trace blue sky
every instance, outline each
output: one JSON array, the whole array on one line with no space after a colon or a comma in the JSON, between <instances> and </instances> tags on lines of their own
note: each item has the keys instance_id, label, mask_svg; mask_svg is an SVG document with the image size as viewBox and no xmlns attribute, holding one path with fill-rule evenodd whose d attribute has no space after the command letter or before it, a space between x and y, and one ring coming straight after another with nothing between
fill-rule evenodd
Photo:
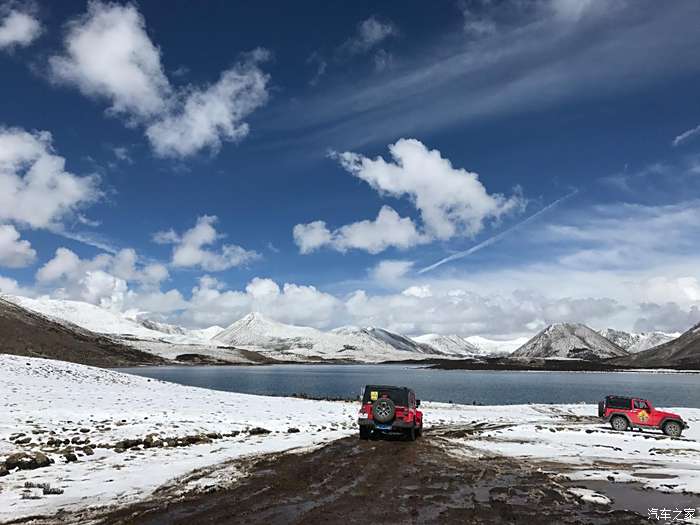
<instances>
[{"instance_id":1,"label":"blue sky","mask_svg":"<svg viewBox=\"0 0 700 525\"><path fill-rule=\"evenodd\" d=\"M553 321L583 321L597 328L678 331L700 320L698 261L700 178L699 36L700 4L590 0L509 0L432 3L413 2L195 3L0 3L0 291L84 300L110 308L192 326L229 323L253 309L278 320L327 328L345 324L374 324L413 334L431 332L509 336L530 333ZM419 270L475 246L484 247L421 274Z\"/></svg>"}]
</instances>

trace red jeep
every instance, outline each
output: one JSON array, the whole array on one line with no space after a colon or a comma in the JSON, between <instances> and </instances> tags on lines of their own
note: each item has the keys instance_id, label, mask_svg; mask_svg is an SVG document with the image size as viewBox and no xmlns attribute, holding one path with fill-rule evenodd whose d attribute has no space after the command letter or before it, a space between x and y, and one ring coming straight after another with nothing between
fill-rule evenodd
<instances>
[{"instance_id":1,"label":"red jeep","mask_svg":"<svg viewBox=\"0 0 700 525\"><path fill-rule=\"evenodd\" d=\"M403 434L408 440L412 441L422 434L423 424L423 413L419 410L420 400L416 400L415 391L405 387L373 385L366 385L363 391L362 404L358 419L360 439L367 439L374 433L399 435Z\"/></svg>"},{"instance_id":2,"label":"red jeep","mask_svg":"<svg viewBox=\"0 0 700 525\"><path fill-rule=\"evenodd\" d=\"M660 429L667 435L673 437L679 437L688 426L679 415L655 409L649 401L644 399L616 396L607 396L604 401L599 402L598 413L605 421L609 421L614 430L623 431L629 428L649 428Z\"/></svg>"}]
</instances>

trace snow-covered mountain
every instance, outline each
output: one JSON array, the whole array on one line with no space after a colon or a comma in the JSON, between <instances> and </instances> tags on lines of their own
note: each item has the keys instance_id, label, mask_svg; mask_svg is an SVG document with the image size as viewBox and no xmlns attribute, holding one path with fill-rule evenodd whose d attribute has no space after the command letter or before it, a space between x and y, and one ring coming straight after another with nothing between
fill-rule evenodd
<instances>
[{"instance_id":1,"label":"snow-covered mountain","mask_svg":"<svg viewBox=\"0 0 700 525\"><path fill-rule=\"evenodd\" d=\"M457 356L472 357L486 353L468 341L464 338L458 335L444 335L432 333L414 337L413 340L421 344L427 345L442 353Z\"/></svg>"},{"instance_id":2,"label":"snow-covered mountain","mask_svg":"<svg viewBox=\"0 0 700 525\"><path fill-rule=\"evenodd\" d=\"M671 334L662 332L653 332L631 333L610 328L606 328L599 332L601 335L630 353L635 353L655 347L670 341L680 336L680 333Z\"/></svg>"},{"instance_id":3,"label":"snow-covered mountain","mask_svg":"<svg viewBox=\"0 0 700 525\"><path fill-rule=\"evenodd\" d=\"M377 362L375 361L414 359L443 356L430 347L417 343L406 337L378 328L343 327L327 332L313 328L285 324L268 319L260 313L254 312L235 322L212 339L223 344L255 350L271 357L286 359L313 358L340 359L350 359Z\"/></svg>"},{"instance_id":4,"label":"snow-covered mountain","mask_svg":"<svg viewBox=\"0 0 700 525\"><path fill-rule=\"evenodd\" d=\"M682 334L677 338L656 347L613 360L613 364L636 367L675 368L700 369L700 322Z\"/></svg>"},{"instance_id":5,"label":"snow-covered mountain","mask_svg":"<svg viewBox=\"0 0 700 525\"><path fill-rule=\"evenodd\" d=\"M519 337L514 339L498 340L475 335L464 338L467 342L479 349L481 354L493 356L503 356L511 354L526 343L529 339L529 337Z\"/></svg>"},{"instance_id":6,"label":"snow-covered mountain","mask_svg":"<svg viewBox=\"0 0 700 525\"><path fill-rule=\"evenodd\" d=\"M155 340L181 344L196 344L208 342L212 336L221 331L222 327L213 327L201 330L190 330L174 325L149 320L139 321L119 313L86 302L42 297L37 299L18 296L3 296L8 300L18 305L46 316L58 322L68 322L96 333L117 336L123 338L135 338L145 340Z\"/></svg>"},{"instance_id":7,"label":"snow-covered mountain","mask_svg":"<svg viewBox=\"0 0 700 525\"><path fill-rule=\"evenodd\" d=\"M530 358L574 358L590 360L597 360L628 355L626 351L585 325L574 323L559 323L548 326L511 355L515 357Z\"/></svg>"},{"instance_id":8,"label":"snow-covered mountain","mask_svg":"<svg viewBox=\"0 0 700 525\"><path fill-rule=\"evenodd\" d=\"M32 310L59 321L66 321L96 333L153 339L158 339L166 334L152 329L122 315L89 303L79 301L52 299L43 297L38 299L16 296L9 296L5 298L25 308Z\"/></svg>"},{"instance_id":9,"label":"snow-covered mountain","mask_svg":"<svg viewBox=\"0 0 700 525\"><path fill-rule=\"evenodd\" d=\"M147 328L148 328L165 334L187 336L196 338L205 341L209 341L216 335L224 330L224 328L216 325L202 329L188 329L181 326L166 323L143 318L139 323Z\"/></svg>"}]
</instances>

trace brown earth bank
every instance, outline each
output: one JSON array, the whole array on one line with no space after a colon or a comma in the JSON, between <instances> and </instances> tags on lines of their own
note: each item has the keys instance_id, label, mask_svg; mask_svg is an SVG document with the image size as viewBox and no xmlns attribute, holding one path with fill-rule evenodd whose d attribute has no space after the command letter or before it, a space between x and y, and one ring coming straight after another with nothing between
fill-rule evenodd
<instances>
[{"instance_id":1,"label":"brown earth bank","mask_svg":"<svg viewBox=\"0 0 700 525\"><path fill-rule=\"evenodd\" d=\"M648 522L646 516L630 511L583 501L568 491L572 483L562 483L533 464L500 457L481 458L471 457L468 450L449 447L449 435L436 428L414 443L387 439L364 441L354 438L341 439L316 450L302 453L274 455L238 463L233 471L247 473L242 479L229 481L228 488L212 488L206 493L177 495L177 485L159 490L152 500L102 516L95 521L102 524L302 524L355 523L525 523L553 523L632 524ZM640 509L645 508L647 495L639 491L637 502Z\"/></svg>"},{"instance_id":2,"label":"brown earth bank","mask_svg":"<svg viewBox=\"0 0 700 525\"><path fill-rule=\"evenodd\" d=\"M48 318L0 298L0 353L31 357L54 359L100 367L116 367L166 364L165 360L155 355L119 344L108 338L73 325L60 324Z\"/></svg>"}]
</instances>

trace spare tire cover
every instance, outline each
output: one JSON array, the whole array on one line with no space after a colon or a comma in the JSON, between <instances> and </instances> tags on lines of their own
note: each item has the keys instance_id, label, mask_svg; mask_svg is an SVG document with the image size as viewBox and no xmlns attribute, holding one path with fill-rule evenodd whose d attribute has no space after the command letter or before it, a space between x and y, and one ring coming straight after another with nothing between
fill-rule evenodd
<instances>
[{"instance_id":1,"label":"spare tire cover","mask_svg":"<svg viewBox=\"0 0 700 525\"><path fill-rule=\"evenodd\" d=\"M381 398L374 402L372 410L374 420L380 423L387 423L393 420L395 415L395 406L392 400L388 398Z\"/></svg>"}]
</instances>

